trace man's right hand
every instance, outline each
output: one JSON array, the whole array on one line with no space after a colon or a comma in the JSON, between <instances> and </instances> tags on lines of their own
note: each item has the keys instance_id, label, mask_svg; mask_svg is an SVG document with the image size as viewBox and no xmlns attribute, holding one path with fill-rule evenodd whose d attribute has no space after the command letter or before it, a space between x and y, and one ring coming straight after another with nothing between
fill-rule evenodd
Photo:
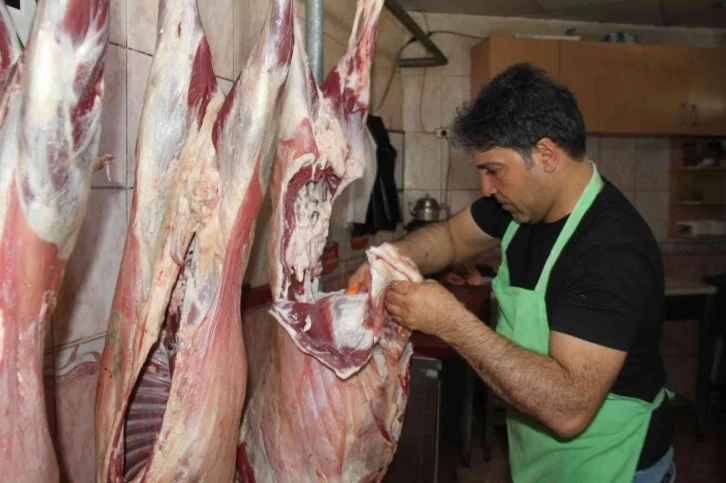
<instances>
[{"instance_id":1,"label":"man's right hand","mask_svg":"<svg viewBox=\"0 0 726 483\"><path fill-rule=\"evenodd\" d=\"M369 292L369 286L368 275L370 271L370 264L366 261L357 269L349 279L348 284L348 291L357 293L360 292Z\"/></svg>"}]
</instances>

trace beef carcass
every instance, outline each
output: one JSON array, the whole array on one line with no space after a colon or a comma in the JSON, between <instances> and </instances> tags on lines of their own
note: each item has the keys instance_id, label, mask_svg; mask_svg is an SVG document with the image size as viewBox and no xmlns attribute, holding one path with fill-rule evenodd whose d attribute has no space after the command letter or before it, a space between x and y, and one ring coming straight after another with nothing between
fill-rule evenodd
<instances>
[{"instance_id":1,"label":"beef carcass","mask_svg":"<svg viewBox=\"0 0 726 483\"><path fill-rule=\"evenodd\" d=\"M409 331L393 323L383 308L383 297L390 280L422 281L421 275L388 244L367 251L371 267L370 293L348 295L342 292L325 294L317 290L321 271L320 258L327 234L333 200L350 181L361 176L364 164L364 132L368 106L370 70L381 0L360 0L348 51L325 80L321 89L316 86L300 43L296 42L285 94L278 145L271 186L272 216L269 251L274 320L262 316L244 320L250 378L237 461L238 479L245 482L369 482L382 480L395 452L408 395L408 365L412 351Z\"/></svg>"},{"instance_id":2,"label":"beef carcass","mask_svg":"<svg viewBox=\"0 0 726 483\"><path fill-rule=\"evenodd\" d=\"M99 141L103 78L108 32L108 0L41 0L37 6L26 50L22 52L4 4L0 8L0 201L0 415L0 480L16 482L50 482L58 480L58 468L49 432L42 380L42 363L45 335L67 261L73 250L86 209Z\"/></svg>"},{"instance_id":3,"label":"beef carcass","mask_svg":"<svg viewBox=\"0 0 726 483\"><path fill-rule=\"evenodd\" d=\"M363 175L365 164L365 133L370 87L370 70L382 0L359 0L348 50L319 88L314 80L302 47L296 48L286 90L272 185L273 214L271 242L269 246L270 267L275 267L270 279L275 302L271 312L290 335L301 350L316 357L343 378L348 378L367 362L381 333L383 319L379 310L371 310L357 302L367 299L365 295L351 297L344 294L321 294L317 286L322 267L319 263L328 233L333 202L347 185ZM337 317L334 324L332 315L337 314L350 317ZM371 308L375 308L375 301L369 300Z\"/></svg>"},{"instance_id":4,"label":"beef carcass","mask_svg":"<svg viewBox=\"0 0 726 483\"><path fill-rule=\"evenodd\" d=\"M281 90L287 75L293 44L291 0L274 0L255 48L226 100L216 85L209 48L200 20L196 0L162 0L159 5L159 34L146 93L137 142L137 170L130 225L107 333L96 399L96 478L98 482L145 481L231 481L246 385L246 363L240 315L241 285L254 235L256 219L269 181Z\"/></svg>"}]
</instances>

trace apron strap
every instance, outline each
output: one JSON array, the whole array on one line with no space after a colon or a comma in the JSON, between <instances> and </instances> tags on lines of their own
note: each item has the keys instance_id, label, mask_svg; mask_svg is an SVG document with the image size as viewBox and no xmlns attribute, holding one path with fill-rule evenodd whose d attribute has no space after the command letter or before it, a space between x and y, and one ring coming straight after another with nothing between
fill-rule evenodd
<instances>
[{"instance_id":1,"label":"apron strap","mask_svg":"<svg viewBox=\"0 0 726 483\"><path fill-rule=\"evenodd\" d=\"M599 193L602 183L602 179L595 165L591 161L593 172L590 181L588 182L574 209L567 220L549 255L536 286L535 291L543 295L546 294L547 285L550 277L550 273L562 250L571 237L587 211L590 207Z\"/></svg>"},{"instance_id":2,"label":"apron strap","mask_svg":"<svg viewBox=\"0 0 726 483\"><path fill-rule=\"evenodd\" d=\"M516 221L512 220L508 225L504 235L501 241L501 246L502 256L504 257L507 249L510 243L517 231L520 225Z\"/></svg>"}]
</instances>

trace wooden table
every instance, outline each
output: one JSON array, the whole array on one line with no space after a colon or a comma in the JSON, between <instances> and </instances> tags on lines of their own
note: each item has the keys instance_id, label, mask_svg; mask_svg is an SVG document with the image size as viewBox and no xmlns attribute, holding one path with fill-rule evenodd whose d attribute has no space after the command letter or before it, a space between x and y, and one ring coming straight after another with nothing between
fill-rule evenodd
<instances>
[{"instance_id":1,"label":"wooden table","mask_svg":"<svg viewBox=\"0 0 726 483\"><path fill-rule=\"evenodd\" d=\"M713 349L710 337L710 330L715 320L717 305L717 287L713 285L667 277L665 281L665 295L668 300L678 297L697 298L703 299L703 303L699 312L696 317L699 321L699 334L697 366L696 413L696 438L699 442L705 439L705 430L710 392L710 371L713 361ZM668 318L667 312L664 317Z\"/></svg>"}]
</instances>

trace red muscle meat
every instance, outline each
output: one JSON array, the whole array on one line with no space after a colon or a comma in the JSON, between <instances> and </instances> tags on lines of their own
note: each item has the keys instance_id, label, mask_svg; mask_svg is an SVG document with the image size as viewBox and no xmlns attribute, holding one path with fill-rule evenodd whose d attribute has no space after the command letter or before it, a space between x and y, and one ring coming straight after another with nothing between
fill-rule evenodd
<instances>
[{"instance_id":1,"label":"red muscle meat","mask_svg":"<svg viewBox=\"0 0 726 483\"><path fill-rule=\"evenodd\" d=\"M0 9L0 480L11 482L52 482L58 480L58 468L46 416L42 376L42 363L45 335L67 261L73 250L86 209L99 141L101 104L104 87L103 73L108 37L108 0L39 0L26 49L23 53L3 2Z\"/></svg>"},{"instance_id":2,"label":"red muscle meat","mask_svg":"<svg viewBox=\"0 0 726 483\"><path fill-rule=\"evenodd\" d=\"M238 479L245 482L369 482L382 480L393 457L400 432L408 393L408 365L412 351L409 331L392 322L382 306L386 288L392 280L422 281L420 274L389 245L369 249L367 253L371 266L369 294L347 295L343 292L324 294L318 288L321 271L320 259L327 235L333 201L351 181L362 176L365 163L364 140L368 106L371 63L382 0L360 0L348 50L320 87L316 86L301 43L296 41L284 96L278 145L271 184L272 218L268 251L273 305L271 312L278 324L266 317L254 317L245 321L250 380L237 460Z\"/></svg>"},{"instance_id":3,"label":"red muscle meat","mask_svg":"<svg viewBox=\"0 0 726 483\"><path fill-rule=\"evenodd\" d=\"M96 481L103 482L232 481L234 473L235 452L245 394L247 369L240 317L241 285L255 231L255 222L268 185L282 88L288 73L293 44L291 0L273 0L265 23L250 58L226 99L216 85L209 48L200 21L196 0L161 0L159 8L159 34L146 93L137 143L137 169L130 225L108 329L96 399Z\"/></svg>"}]
</instances>

